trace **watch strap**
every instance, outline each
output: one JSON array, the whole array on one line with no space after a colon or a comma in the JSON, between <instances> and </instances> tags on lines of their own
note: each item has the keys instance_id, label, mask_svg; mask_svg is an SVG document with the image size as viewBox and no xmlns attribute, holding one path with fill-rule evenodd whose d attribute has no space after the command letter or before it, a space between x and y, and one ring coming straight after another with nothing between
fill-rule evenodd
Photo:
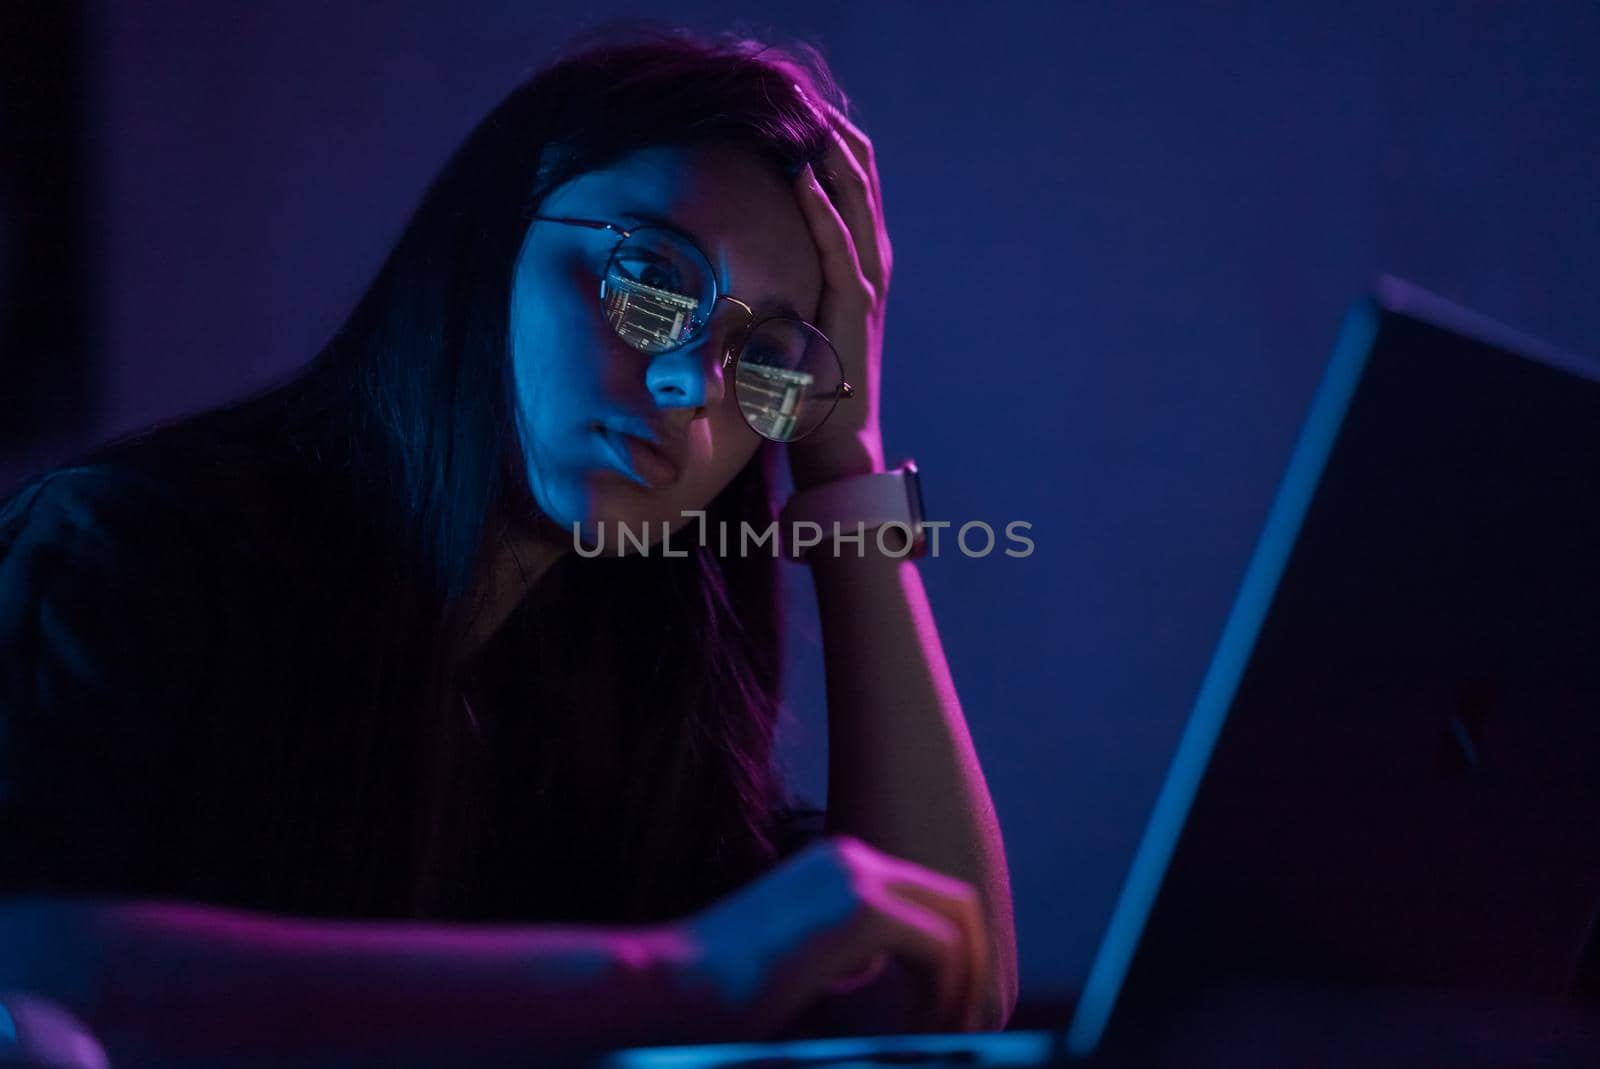
<instances>
[{"instance_id":1,"label":"watch strap","mask_svg":"<svg viewBox=\"0 0 1600 1069\"><path fill-rule=\"evenodd\" d=\"M911 534L912 548L902 556L921 556L924 547L923 512L919 473L914 461L908 459L897 467L884 472L853 476L812 487L791 497L780 513L780 539L786 557L802 560L808 551L832 543L836 522L841 535L854 535L859 527L868 536L886 524L900 524ZM816 523L823 537L821 543L796 546L795 525L803 522Z\"/></svg>"}]
</instances>

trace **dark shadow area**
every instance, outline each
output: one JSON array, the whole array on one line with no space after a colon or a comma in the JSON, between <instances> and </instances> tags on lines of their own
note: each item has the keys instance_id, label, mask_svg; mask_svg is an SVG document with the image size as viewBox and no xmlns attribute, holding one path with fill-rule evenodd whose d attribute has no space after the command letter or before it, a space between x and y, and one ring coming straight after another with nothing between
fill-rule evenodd
<instances>
[{"instance_id":1,"label":"dark shadow area","mask_svg":"<svg viewBox=\"0 0 1600 1069\"><path fill-rule=\"evenodd\" d=\"M92 417L94 308L89 250L88 218L90 195L88 10L83 2L41 0L0 4L0 160L5 161L0 171L0 377L0 458L25 458L41 448L84 432Z\"/></svg>"}]
</instances>

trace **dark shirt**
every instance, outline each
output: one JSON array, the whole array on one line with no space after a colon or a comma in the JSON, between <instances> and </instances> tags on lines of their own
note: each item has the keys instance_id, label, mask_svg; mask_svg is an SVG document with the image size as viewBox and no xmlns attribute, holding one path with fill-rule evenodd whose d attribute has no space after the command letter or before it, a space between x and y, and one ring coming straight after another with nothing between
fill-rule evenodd
<instances>
[{"instance_id":1,"label":"dark shirt","mask_svg":"<svg viewBox=\"0 0 1600 1069\"><path fill-rule=\"evenodd\" d=\"M234 451L222 439L176 435L140 449L42 475L0 508L0 893L157 897L310 915L394 917L412 830L405 756L415 748L414 723L371 723L369 683L380 666L363 597L386 577L362 571L363 517L351 514L336 476L294 459ZM550 727L500 718L488 784L485 845L461 898L461 919L606 921L617 914L615 891L630 876L613 850L603 791L579 820L544 821L519 763ZM785 855L821 833L821 813L802 801L781 813L772 830ZM569 744L581 744L582 725L570 725Z\"/></svg>"}]
</instances>

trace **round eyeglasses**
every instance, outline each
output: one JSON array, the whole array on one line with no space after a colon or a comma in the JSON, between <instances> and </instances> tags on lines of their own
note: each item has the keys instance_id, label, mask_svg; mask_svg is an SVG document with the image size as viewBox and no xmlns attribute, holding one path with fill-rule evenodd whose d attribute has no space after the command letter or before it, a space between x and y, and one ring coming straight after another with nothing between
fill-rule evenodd
<instances>
[{"instance_id":1,"label":"round eyeglasses","mask_svg":"<svg viewBox=\"0 0 1600 1069\"><path fill-rule=\"evenodd\" d=\"M611 231L619 236L601 279L600 298L607 322L624 341L642 353L654 355L679 349L703 335L717 301L728 300L744 310L750 322L731 341L721 363L724 370L732 366L735 397L744 420L762 437L786 444L807 436L823 424L840 399L851 397L853 389L843 378L842 359L824 334L805 320L785 315L758 317L747 303L720 291L708 257L689 238L672 228L654 224L627 229L608 222L560 217L534 216L535 220Z\"/></svg>"}]
</instances>

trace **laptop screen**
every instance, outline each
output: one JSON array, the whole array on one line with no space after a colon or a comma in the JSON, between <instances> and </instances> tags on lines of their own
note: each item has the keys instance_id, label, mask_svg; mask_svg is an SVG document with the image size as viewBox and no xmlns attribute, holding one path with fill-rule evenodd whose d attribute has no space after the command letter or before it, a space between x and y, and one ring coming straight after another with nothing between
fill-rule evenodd
<instances>
[{"instance_id":1,"label":"laptop screen","mask_svg":"<svg viewBox=\"0 0 1600 1069\"><path fill-rule=\"evenodd\" d=\"M1600 887L1600 657L1600 377L1585 365L1392 279L1349 313L1207 671L1066 1035L1067 1054L1084 1057L1125 1029L1145 1030L1241 992L1292 988L1331 992L1382 989L1559 999L1568 990Z\"/></svg>"}]
</instances>

